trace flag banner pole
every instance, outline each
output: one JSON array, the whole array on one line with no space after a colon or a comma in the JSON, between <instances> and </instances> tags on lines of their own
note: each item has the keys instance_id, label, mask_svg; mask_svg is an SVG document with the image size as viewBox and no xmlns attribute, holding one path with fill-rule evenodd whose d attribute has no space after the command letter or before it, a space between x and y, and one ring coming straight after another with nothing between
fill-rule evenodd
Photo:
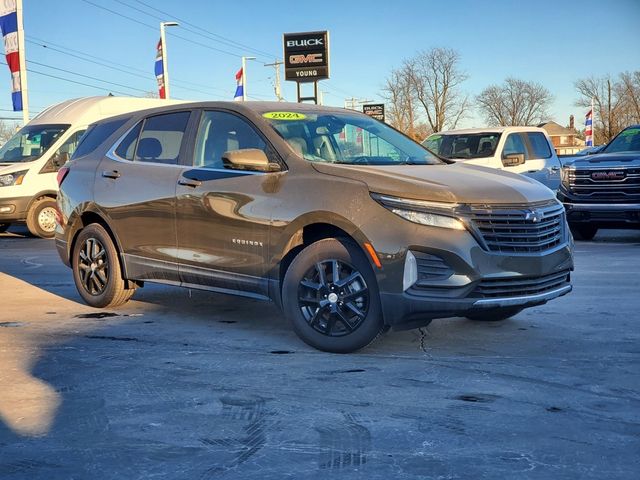
<instances>
[{"instance_id":1,"label":"flag banner pole","mask_svg":"<svg viewBox=\"0 0 640 480\"><path fill-rule=\"evenodd\" d=\"M16 0L17 28L17 34L18 40L20 89L22 100L23 123L26 124L29 122L29 107L27 81L26 56L24 37L23 10L23 4L22 0Z\"/></svg>"}]
</instances>

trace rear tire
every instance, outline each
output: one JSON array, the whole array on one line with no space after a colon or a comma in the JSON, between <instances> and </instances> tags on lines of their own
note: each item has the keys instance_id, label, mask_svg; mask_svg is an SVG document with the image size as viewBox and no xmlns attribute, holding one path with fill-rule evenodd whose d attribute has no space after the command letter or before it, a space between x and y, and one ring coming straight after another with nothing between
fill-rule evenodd
<instances>
[{"instance_id":1,"label":"rear tire","mask_svg":"<svg viewBox=\"0 0 640 480\"><path fill-rule=\"evenodd\" d=\"M498 308L494 308L484 311L476 313L469 314L465 317L474 321L488 322L495 321L502 321L512 317L516 315L521 312L524 308L514 307L502 307Z\"/></svg>"},{"instance_id":2,"label":"rear tire","mask_svg":"<svg viewBox=\"0 0 640 480\"><path fill-rule=\"evenodd\" d=\"M121 273L121 268L118 253L109 235L100 224L92 224L81 230L76 240L72 254L72 266L74 282L79 293L85 302L89 305L96 308L115 307L126 303L134 293L135 289L127 289Z\"/></svg>"},{"instance_id":3,"label":"rear tire","mask_svg":"<svg viewBox=\"0 0 640 480\"><path fill-rule=\"evenodd\" d=\"M55 235L56 219L56 200L49 197L45 197L34 202L28 212L26 221L29 232L34 236L45 238L51 238Z\"/></svg>"},{"instance_id":4,"label":"rear tire","mask_svg":"<svg viewBox=\"0 0 640 480\"><path fill-rule=\"evenodd\" d=\"M305 248L293 260L284 277L282 296L284 313L293 325L293 329L304 342L319 350L336 353L349 353L367 346L381 334L384 328L380 299L376 278L367 259L356 245L351 240L330 238L318 241Z\"/></svg>"},{"instance_id":5,"label":"rear tire","mask_svg":"<svg viewBox=\"0 0 640 480\"><path fill-rule=\"evenodd\" d=\"M0 233L4 233L10 226L12 224L8 223L0 223Z\"/></svg>"},{"instance_id":6,"label":"rear tire","mask_svg":"<svg viewBox=\"0 0 640 480\"><path fill-rule=\"evenodd\" d=\"M583 240L587 241L592 240L598 231L598 227L594 226L590 224L570 224L570 229L575 240Z\"/></svg>"}]
</instances>

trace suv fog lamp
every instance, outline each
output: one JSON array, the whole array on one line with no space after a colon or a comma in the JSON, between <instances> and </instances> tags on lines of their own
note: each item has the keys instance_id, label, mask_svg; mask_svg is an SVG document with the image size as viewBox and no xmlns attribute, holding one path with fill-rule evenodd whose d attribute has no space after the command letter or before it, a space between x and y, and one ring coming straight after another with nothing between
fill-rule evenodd
<instances>
[{"instance_id":1,"label":"suv fog lamp","mask_svg":"<svg viewBox=\"0 0 640 480\"><path fill-rule=\"evenodd\" d=\"M403 278L403 291L405 291L415 284L418 278L417 263L415 256L413 255L411 251L407 251L405 259Z\"/></svg>"}]
</instances>

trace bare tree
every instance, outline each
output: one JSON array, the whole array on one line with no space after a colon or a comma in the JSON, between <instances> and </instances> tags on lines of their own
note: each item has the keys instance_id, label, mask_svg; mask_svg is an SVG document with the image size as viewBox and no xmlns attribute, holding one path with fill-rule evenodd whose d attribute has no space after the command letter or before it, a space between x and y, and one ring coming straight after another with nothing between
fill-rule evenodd
<instances>
[{"instance_id":1,"label":"bare tree","mask_svg":"<svg viewBox=\"0 0 640 480\"><path fill-rule=\"evenodd\" d=\"M415 106L416 100L408 77L405 70L403 68L393 70L385 83L382 96L386 99L387 107L386 114L391 125L410 136L414 137L414 132L416 120L416 115Z\"/></svg>"},{"instance_id":2,"label":"bare tree","mask_svg":"<svg viewBox=\"0 0 640 480\"><path fill-rule=\"evenodd\" d=\"M4 145L14 134L18 130L18 126L17 122L10 123L0 119L0 146Z\"/></svg>"},{"instance_id":3,"label":"bare tree","mask_svg":"<svg viewBox=\"0 0 640 480\"><path fill-rule=\"evenodd\" d=\"M533 125L539 123L548 116L547 110L554 97L542 84L509 77L502 85L492 85L484 89L476 98L477 107L485 117L488 124L504 126Z\"/></svg>"},{"instance_id":4,"label":"bare tree","mask_svg":"<svg viewBox=\"0 0 640 480\"><path fill-rule=\"evenodd\" d=\"M619 80L615 85L616 94L623 104L623 116L625 121L624 124L640 123L640 71L633 72L624 72L620 74Z\"/></svg>"},{"instance_id":5,"label":"bare tree","mask_svg":"<svg viewBox=\"0 0 640 480\"><path fill-rule=\"evenodd\" d=\"M467 74L460 70L459 65L460 56L455 50L447 48L433 48L429 50L420 52L415 58L405 62L403 70L408 76L416 97L423 109L427 120L433 132L456 128L457 124L466 114L469 104L468 98L460 90L460 84L468 78Z\"/></svg>"},{"instance_id":6,"label":"bare tree","mask_svg":"<svg viewBox=\"0 0 640 480\"><path fill-rule=\"evenodd\" d=\"M593 100L594 106L594 144L604 142L608 142L622 129L621 120L623 105L619 97L615 82L610 76L603 77L591 77L579 80L575 83L575 87L581 97L575 105L589 109Z\"/></svg>"}]
</instances>

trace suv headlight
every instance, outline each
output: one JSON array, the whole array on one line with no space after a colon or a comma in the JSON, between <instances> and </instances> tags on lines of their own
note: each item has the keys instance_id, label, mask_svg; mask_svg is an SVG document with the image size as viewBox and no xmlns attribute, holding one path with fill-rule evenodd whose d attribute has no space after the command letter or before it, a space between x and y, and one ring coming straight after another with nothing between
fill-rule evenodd
<instances>
[{"instance_id":1,"label":"suv headlight","mask_svg":"<svg viewBox=\"0 0 640 480\"><path fill-rule=\"evenodd\" d=\"M466 230L465 224L456 216L455 209L459 204L453 204L415 200L372 193L371 197L393 213L414 223L430 226L460 230Z\"/></svg>"},{"instance_id":2,"label":"suv headlight","mask_svg":"<svg viewBox=\"0 0 640 480\"><path fill-rule=\"evenodd\" d=\"M28 170L23 171L15 172L8 174L0 175L0 187L8 186L21 185L24 178Z\"/></svg>"}]
</instances>

